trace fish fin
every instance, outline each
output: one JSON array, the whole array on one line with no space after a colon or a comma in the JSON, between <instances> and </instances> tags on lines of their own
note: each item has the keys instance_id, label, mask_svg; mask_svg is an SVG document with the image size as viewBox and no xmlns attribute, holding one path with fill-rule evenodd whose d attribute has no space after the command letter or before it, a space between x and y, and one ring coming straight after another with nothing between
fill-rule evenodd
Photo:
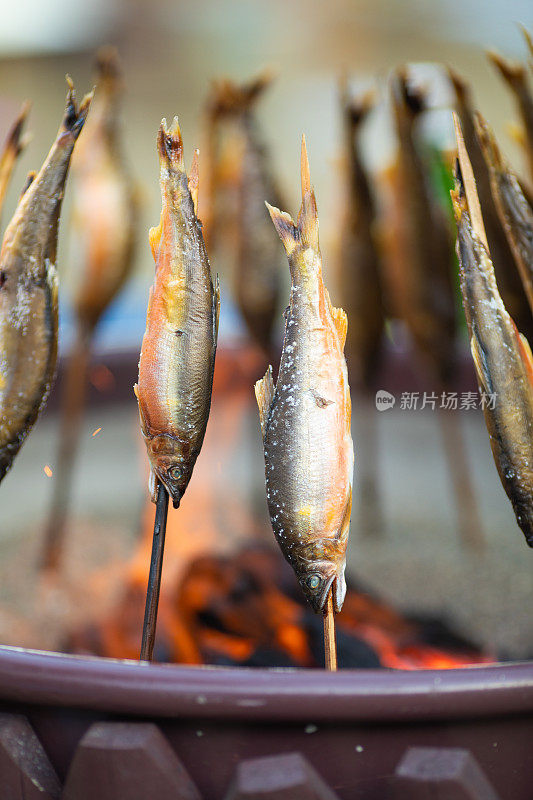
<instances>
[{"instance_id":1,"label":"fish fin","mask_svg":"<svg viewBox=\"0 0 533 800\"><path fill-rule=\"evenodd\" d=\"M166 119L162 119L158 132L157 139L157 145L161 167L172 169L179 171L183 171L183 143L178 118L179 117L175 116L169 128Z\"/></svg>"},{"instance_id":2,"label":"fish fin","mask_svg":"<svg viewBox=\"0 0 533 800\"><path fill-rule=\"evenodd\" d=\"M506 59L494 50L487 50L486 54L489 59L509 86L515 91L525 85L526 81L526 71L525 66L518 62L511 61Z\"/></svg>"},{"instance_id":3,"label":"fish fin","mask_svg":"<svg viewBox=\"0 0 533 800\"><path fill-rule=\"evenodd\" d=\"M209 113L215 117L242 113L248 111L263 92L272 82L274 74L271 70L266 70L242 85L226 79L212 83L211 96L208 102Z\"/></svg>"},{"instance_id":4,"label":"fish fin","mask_svg":"<svg viewBox=\"0 0 533 800\"><path fill-rule=\"evenodd\" d=\"M346 313L343 309L334 307L331 302L328 290L324 286L324 291L326 296L328 305L332 319L338 335L341 349L344 349L347 334L348 322Z\"/></svg>"},{"instance_id":5,"label":"fish fin","mask_svg":"<svg viewBox=\"0 0 533 800\"><path fill-rule=\"evenodd\" d=\"M141 431L144 437L147 438L151 437L150 429L149 425L148 425L144 411L142 402L138 392L138 386L136 383L134 386L134 392L137 398L138 402L139 414Z\"/></svg>"},{"instance_id":6,"label":"fish fin","mask_svg":"<svg viewBox=\"0 0 533 800\"><path fill-rule=\"evenodd\" d=\"M297 225L300 232L300 238L301 242L304 247L311 247L315 250L319 250L319 245L318 232L319 228L318 215L315 195L311 185L309 163L306 145L305 135L302 135L301 152L301 181L302 201L297 221Z\"/></svg>"},{"instance_id":7,"label":"fish fin","mask_svg":"<svg viewBox=\"0 0 533 800\"><path fill-rule=\"evenodd\" d=\"M83 97L81 104L77 106L75 91L73 82L68 74L66 79L69 89L67 96L65 114L62 123L62 129L71 132L76 140L79 135L87 117L94 93L94 89Z\"/></svg>"},{"instance_id":8,"label":"fish fin","mask_svg":"<svg viewBox=\"0 0 533 800\"><path fill-rule=\"evenodd\" d=\"M193 203L195 216L197 216L198 212L198 200L199 178L199 149L195 149L191 166L188 177L188 187Z\"/></svg>"},{"instance_id":9,"label":"fish fin","mask_svg":"<svg viewBox=\"0 0 533 800\"><path fill-rule=\"evenodd\" d=\"M524 128L521 124L514 121L508 121L505 126L506 133L511 139L513 141L521 147L526 147L526 134Z\"/></svg>"},{"instance_id":10,"label":"fish fin","mask_svg":"<svg viewBox=\"0 0 533 800\"><path fill-rule=\"evenodd\" d=\"M34 170L28 172L24 185L23 186L20 194L19 201L24 196L33 182L37 174Z\"/></svg>"},{"instance_id":11,"label":"fish fin","mask_svg":"<svg viewBox=\"0 0 533 800\"><path fill-rule=\"evenodd\" d=\"M331 310L333 321L337 331L341 348L343 350L345 345L348 326L348 322L346 312L341 308L331 306Z\"/></svg>"},{"instance_id":12,"label":"fish fin","mask_svg":"<svg viewBox=\"0 0 533 800\"><path fill-rule=\"evenodd\" d=\"M530 384L533 385L533 356L529 342L525 335L517 332L520 354L528 375Z\"/></svg>"},{"instance_id":13,"label":"fish fin","mask_svg":"<svg viewBox=\"0 0 533 800\"><path fill-rule=\"evenodd\" d=\"M149 228L149 242L153 258L157 263L161 241L162 233L162 216L159 223L159 225Z\"/></svg>"},{"instance_id":14,"label":"fish fin","mask_svg":"<svg viewBox=\"0 0 533 800\"><path fill-rule=\"evenodd\" d=\"M275 391L271 364L268 369L264 377L255 383L255 394L258 405L262 435L264 439L268 418Z\"/></svg>"},{"instance_id":15,"label":"fish fin","mask_svg":"<svg viewBox=\"0 0 533 800\"><path fill-rule=\"evenodd\" d=\"M273 223L280 238L289 257L300 243L300 233L299 229L295 224L291 216L286 212L281 212L278 208L271 206L268 202L264 202L267 208Z\"/></svg>"},{"instance_id":16,"label":"fish fin","mask_svg":"<svg viewBox=\"0 0 533 800\"><path fill-rule=\"evenodd\" d=\"M478 379L484 393L487 394L492 392L490 376L486 363L486 359L478 340L474 333L470 340L470 346Z\"/></svg>"},{"instance_id":17,"label":"fish fin","mask_svg":"<svg viewBox=\"0 0 533 800\"><path fill-rule=\"evenodd\" d=\"M219 277L217 273L215 280L213 295L213 314L214 336L215 343L217 342L218 336L219 325L220 311L220 290Z\"/></svg>"},{"instance_id":18,"label":"fish fin","mask_svg":"<svg viewBox=\"0 0 533 800\"><path fill-rule=\"evenodd\" d=\"M151 468L148 481L148 487L151 500L153 503L157 503L157 491L158 481L157 477Z\"/></svg>"}]
</instances>

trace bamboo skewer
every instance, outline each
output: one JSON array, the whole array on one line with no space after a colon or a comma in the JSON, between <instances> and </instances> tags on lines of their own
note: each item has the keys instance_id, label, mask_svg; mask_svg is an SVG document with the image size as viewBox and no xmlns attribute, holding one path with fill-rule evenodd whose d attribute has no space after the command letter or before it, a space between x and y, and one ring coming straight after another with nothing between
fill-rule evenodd
<instances>
[{"instance_id":1,"label":"bamboo skewer","mask_svg":"<svg viewBox=\"0 0 533 800\"><path fill-rule=\"evenodd\" d=\"M144 617L140 660L147 661L152 660L155 639L161 579L166 530L169 495L164 485L158 481L155 518L153 536L153 540Z\"/></svg>"},{"instance_id":2,"label":"bamboo skewer","mask_svg":"<svg viewBox=\"0 0 533 800\"><path fill-rule=\"evenodd\" d=\"M337 671L337 657L334 610L332 590L330 588L326 605L326 611L323 618L324 622L324 639L325 661L325 669L329 671Z\"/></svg>"}]
</instances>

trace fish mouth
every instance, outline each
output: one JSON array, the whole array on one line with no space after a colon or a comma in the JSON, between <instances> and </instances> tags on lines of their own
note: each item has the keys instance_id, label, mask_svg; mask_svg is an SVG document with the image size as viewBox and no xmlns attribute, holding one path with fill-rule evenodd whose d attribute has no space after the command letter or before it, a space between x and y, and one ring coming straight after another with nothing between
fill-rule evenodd
<instances>
[{"instance_id":1,"label":"fish mouth","mask_svg":"<svg viewBox=\"0 0 533 800\"><path fill-rule=\"evenodd\" d=\"M320 594L313 598L309 598L315 613L319 613L326 614L326 608L328 596L331 589L332 594L334 611L337 613L341 611L346 592L346 586L343 569L339 574L335 573L324 583Z\"/></svg>"}]
</instances>

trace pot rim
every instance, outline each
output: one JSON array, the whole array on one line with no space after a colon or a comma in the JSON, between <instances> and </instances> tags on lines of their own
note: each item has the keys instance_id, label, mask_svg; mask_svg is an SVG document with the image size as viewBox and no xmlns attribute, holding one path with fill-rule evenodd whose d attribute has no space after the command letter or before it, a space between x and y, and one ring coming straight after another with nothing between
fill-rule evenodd
<instances>
[{"instance_id":1,"label":"pot rim","mask_svg":"<svg viewBox=\"0 0 533 800\"><path fill-rule=\"evenodd\" d=\"M0 646L0 703L66 707L131 715L173 718L262 720L303 722L330 721L392 721L469 718L528 714L533 711L533 662L509 663L444 670L343 670L333 673L315 669L272 669L175 665L71 655Z\"/></svg>"}]
</instances>

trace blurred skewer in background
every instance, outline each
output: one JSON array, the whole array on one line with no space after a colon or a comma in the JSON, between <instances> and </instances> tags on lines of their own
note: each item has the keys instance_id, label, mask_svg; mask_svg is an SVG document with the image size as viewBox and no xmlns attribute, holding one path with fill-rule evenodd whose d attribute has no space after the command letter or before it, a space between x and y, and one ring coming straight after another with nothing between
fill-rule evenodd
<instances>
[{"instance_id":1,"label":"blurred skewer in background","mask_svg":"<svg viewBox=\"0 0 533 800\"><path fill-rule=\"evenodd\" d=\"M344 193L345 197L338 255L338 281L341 303L349 320L345 350L351 388L362 395L360 399L365 405L365 413L354 416L355 438L358 455L358 529L362 535L374 536L384 532L384 518L379 488L377 422L373 395L376 376L381 364L385 318L381 259L376 239L376 205L360 151L360 132L375 103L375 92L369 91L355 95L350 92L347 77L342 77L340 85L344 151L343 156Z\"/></svg>"},{"instance_id":2,"label":"blurred skewer in background","mask_svg":"<svg viewBox=\"0 0 533 800\"><path fill-rule=\"evenodd\" d=\"M97 92L92 115L72 165L75 189L72 226L71 269L76 275L76 287L73 297L75 324L75 338L68 358L62 390L59 442L51 508L45 532L42 568L55 572L59 567L67 525L73 473L82 425L93 336L100 318L127 280L133 261L135 242L135 227L138 215L138 199L129 169L125 164L119 126L119 109L123 86L118 56L114 48L102 48L97 55Z\"/></svg>"},{"instance_id":3,"label":"blurred skewer in background","mask_svg":"<svg viewBox=\"0 0 533 800\"><path fill-rule=\"evenodd\" d=\"M393 72L390 85L393 115L398 143L397 164L392 183L395 196L396 225L388 234L396 238L396 251L400 256L389 271L393 299L396 304L396 312L405 323L429 375L433 389L441 396L451 387L457 369L457 321L453 274L453 241L444 211L438 203L429 178L429 170L421 149L419 120L426 109L425 91L412 85L407 68L402 67ZM461 540L469 547L482 549L484 540L478 506L458 414L439 406L438 415L447 463L455 497Z\"/></svg>"}]
</instances>

